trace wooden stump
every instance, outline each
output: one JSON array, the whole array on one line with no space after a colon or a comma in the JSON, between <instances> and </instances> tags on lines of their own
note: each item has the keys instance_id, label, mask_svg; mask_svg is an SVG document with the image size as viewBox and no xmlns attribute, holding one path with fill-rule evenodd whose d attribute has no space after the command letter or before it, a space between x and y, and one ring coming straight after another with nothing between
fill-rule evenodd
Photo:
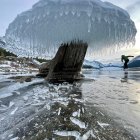
<instances>
[{"instance_id":1,"label":"wooden stump","mask_svg":"<svg viewBox=\"0 0 140 140\"><path fill-rule=\"evenodd\" d=\"M63 44L60 46L58 51L55 56L50 63L49 71L48 75L46 79L50 81L71 81L76 80L81 78L80 73L81 69L84 59L87 49L88 46L87 43L83 43L82 41L77 41L79 42L72 42L68 44Z\"/></svg>"}]
</instances>

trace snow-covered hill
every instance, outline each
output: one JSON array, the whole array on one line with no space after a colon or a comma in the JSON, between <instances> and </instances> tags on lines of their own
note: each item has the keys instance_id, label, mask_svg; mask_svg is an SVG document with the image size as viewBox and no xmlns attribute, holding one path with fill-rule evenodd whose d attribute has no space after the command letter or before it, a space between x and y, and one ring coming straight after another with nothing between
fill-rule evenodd
<instances>
[{"instance_id":1,"label":"snow-covered hill","mask_svg":"<svg viewBox=\"0 0 140 140\"><path fill-rule=\"evenodd\" d=\"M136 57L129 62L128 67L131 68L136 67L140 67L140 55Z\"/></svg>"},{"instance_id":2,"label":"snow-covered hill","mask_svg":"<svg viewBox=\"0 0 140 140\"><path fill-rule=\"evenodd\" d=\"M97 61L92 61L84 60L83 67L83 68L87 68L98 69L103 68L105 66L103 64Z\"/></svg>"},{"instance_id":3,"label":"snow-covered hill","mask_svg":"<svg viewBox=\"0 0 140 140\"><path fill-rule=\"evenodd\" d=\"M106 49L110 48L115 49L122 46L126 45L132 45L135 41L136 29L134 23L130 18L127 12L120 8L112 4L107 2L103 2L99 0L41 0L34 5L31 9L18 15L16 19L10 24L6 32L6 38L7 42L14 44L18 44L16 48L9 44L9 49L16 53L20 55L24 55L48 57L53 57L61 43L77 39L85 41L89 44L89 47L87 55L92 57L95 50L105 53L104 47Z\"/></svg>"}]
</instances>

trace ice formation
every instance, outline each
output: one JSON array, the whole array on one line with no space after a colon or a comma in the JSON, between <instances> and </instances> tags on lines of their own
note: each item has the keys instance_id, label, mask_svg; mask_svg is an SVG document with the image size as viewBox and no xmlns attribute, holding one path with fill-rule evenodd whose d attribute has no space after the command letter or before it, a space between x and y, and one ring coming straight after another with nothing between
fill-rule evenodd
<instances>
[{"instance_id":1,"label":"ice formation","mask_svg":"<svg viewBox=\"0 0 140 140\"><path fill-rule=\"evenodd\" d=\"M8 49L20 55L33 56L49 57L53 57L57 50L59 46L62 42L68 42L72 40L81 40L86 41L89 45L87 56L93 56L94 52L98 51L102 53L115 50L125 45L132 46L135 42L136 29L134 23L130 18L128 13L122 9L112 4L107 2L103 2L99 0L41 0L34 5L31 9L18 15L16 19L10 24L6 32L6 39L9 44Z\"/></svg>"}]
</instances>

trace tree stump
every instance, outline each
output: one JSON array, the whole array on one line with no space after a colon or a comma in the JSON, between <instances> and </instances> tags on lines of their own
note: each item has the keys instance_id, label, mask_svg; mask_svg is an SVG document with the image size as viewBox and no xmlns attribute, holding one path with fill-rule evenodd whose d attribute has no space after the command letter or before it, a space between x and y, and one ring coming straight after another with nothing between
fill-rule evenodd
<instances>
[{"instance_id":1,"label":"tree stump","mask_svg":"<svg viewBox=\"0 0 140 140\"><path fill-rule=\"evenodd\" d=\"M84 59L87 50L88 44L86 43L81 42L83 41L79 41L77 42L72 42L68 44L68 43L63 44L60 46L58 51L53 59L51 60L49 68L49 72L47 77L46 79L50 81L71 81L81 79L81 77L80 73L81 69Z\"/></svg>"}]
</instances>

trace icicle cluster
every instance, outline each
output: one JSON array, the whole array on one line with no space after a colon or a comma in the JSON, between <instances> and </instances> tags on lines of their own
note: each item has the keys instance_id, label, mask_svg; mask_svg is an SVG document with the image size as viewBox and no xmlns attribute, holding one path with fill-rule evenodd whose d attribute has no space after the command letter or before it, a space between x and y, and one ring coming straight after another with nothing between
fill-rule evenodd
<instances>
[{"instance_id":1,"label":"icicle cluster","mask_svg":"<svg viewBox=\"0 0 140 140\"><path fill-rule=\"evenodd\" d=\"M35 56L49 57L53 57L61 43L70 41L75 39L82 40L88 43L89 47L87 55L88 57L92 57L96 50L100 54L110 51L108 52L114 51L118 49L123 46L130 46L134 45L135 41L136 29L134 23L130 18L127 12L120 8L110 3L104 2L97 0L55 0L57 1L51 0L41 0L33 6L31 10L25 12L17 16L17 17L9 26L6 32L6 39L14 41L18 49L12 49L20 55L32 56L37 57Z\"/></svg>"}]
</instances>

